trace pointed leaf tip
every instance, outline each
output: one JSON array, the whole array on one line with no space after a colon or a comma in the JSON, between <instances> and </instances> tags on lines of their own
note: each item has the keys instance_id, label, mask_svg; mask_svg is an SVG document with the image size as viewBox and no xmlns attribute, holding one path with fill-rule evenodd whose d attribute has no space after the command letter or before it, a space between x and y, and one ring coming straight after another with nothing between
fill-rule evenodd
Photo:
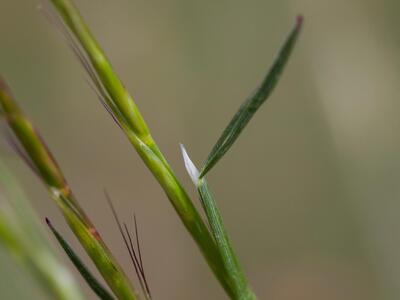
<instances>
[{"instance_id":1,"label":"pointed leaf tip","mask_svg":"<svg viewBox=\"0 0 400 300\"><path fill-rule=\"evenodd\" d=\"M200 179L206 175L213 167L225 154L230 149L254 115L261 106L269 97L278 83L281 75L285 67L295 45L303 23L304 19L302 15L298 15L294 26L283 45L279 51L277 56L269 70L261 83L256 89L244 102L229 123L212 149L204 165L201 170L199 177Z\"/></svg>"},{"instance_id":2,"label":"pointed leaf tip","mask_svg":"<svg viewBox=\"0 0 400 300\"><path fill-rule=\"evenodd\" d=\"M180 144L180 146L186 169L191 179L196 186L197 186L199 175L200 174L198 170L188 155L186 150L183 144Z\"/></svg>"},{"instance_id":3,"label":"pointed leaf tip","mask_svg":"<svg viewBox=\"0 0 400 300\"><path fill-rule=\"evenodd\" d=\"M296 23L297 27L299 30L302 26L304 22L304 16L300 14L298 16L297 14Z\"/></svg>"}]
</instances>

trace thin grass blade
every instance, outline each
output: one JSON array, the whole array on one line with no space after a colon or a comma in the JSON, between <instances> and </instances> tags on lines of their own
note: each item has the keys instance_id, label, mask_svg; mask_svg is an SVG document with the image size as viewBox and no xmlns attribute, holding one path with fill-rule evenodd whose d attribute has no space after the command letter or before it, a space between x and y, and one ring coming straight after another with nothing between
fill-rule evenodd
<instances>
[{"instance_id":1,"label":"thin grass blade","mask_svg":"<svg viewBox=\"0 0 400 300\"><path fill-rule=\"evenodd\" d=\"M87 283L93 291L100 299L105 300L114 300L114 298L103 286L88 269L71 247L61 235L55 228L52 224L49 219L46 218L46 222L50 229L61 246L74 265Z\"/></svg>"},{"instance_id":2,"label":"thin grass blade","mask_svg":"<svg viewBox=\"0 0 400 300\"><path fill-rule=\"evenodd\" d=\"M211 151L200 173L199 178L201 178L221 159L234 143L248 123L260 107L268 98L276 86L293 49L296 42L302 26L303 20L303 16L298 16L296 24L278 54L278 55L269 71L260 85L241 106L224 131Z\"/></svg>"}]
</instances>

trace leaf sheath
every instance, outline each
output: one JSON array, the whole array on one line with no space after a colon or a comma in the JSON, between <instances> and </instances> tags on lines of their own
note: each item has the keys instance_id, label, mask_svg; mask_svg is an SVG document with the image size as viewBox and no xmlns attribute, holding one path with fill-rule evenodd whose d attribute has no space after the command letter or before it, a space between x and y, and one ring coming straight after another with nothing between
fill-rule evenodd
<instances>
[{"instance_id":1,"label":"leaf sheath","mask_svg":"<svg viewBox=\"0 0 400 300\"><path fill-rule=\"evenodd\" d=\"M230 277L230 281L233 283L232 287L235 295L235 299L246 300L253 300L257 299L255 295L252 291L242 270L236 255L234 251L224 225L223 220L215 200L205 178L198 179L199 172L187 153L183 145L181 145L181 149L185 164L185 166L199 194L202 206L206 215L216 246L222 258L225 267Z\"/></svg>"}]
</instances>

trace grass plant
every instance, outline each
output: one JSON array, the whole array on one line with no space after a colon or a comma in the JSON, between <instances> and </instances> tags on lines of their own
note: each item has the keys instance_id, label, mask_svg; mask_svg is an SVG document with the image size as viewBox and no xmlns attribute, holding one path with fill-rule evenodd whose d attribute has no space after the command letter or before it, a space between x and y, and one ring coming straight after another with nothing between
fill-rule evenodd
<instances>
[{"instance_id":1,"label":"grass plant","mask_svg":"<svg viewBox=\"0 0 400 300\"><path fill-rule=\"evenodd\" d=\"M89 76L92 86L101 102L124 133L147 167L161 186L185 227L196 243L212 271L229 297L236 300L253 300L257 298L251 288L235 253L223 223L223 219L208 185L205 176L227 152L237 139L254 114L271 94L277 83L290 56L301 29L303 20L300 16L262 82L258 87L245 101L221 135L200 170L191 161L184 147L181 146L186 168L198 192L200 200L207 220L203 219L156 143L132 96L125 88L102 49L90 31L74 4L69 0L51 0L57 15L49 11L45 12L49 19L60 31ZM86 214L79 205L56 162L32 124L17 105L5 83L0 81L0 105L1 111L13 133L12 145L44 183L55 202L60 208L72 230L100 272L117 299L140 299L131 283L108 249ZM95 279L72 249L49 221L48 224L58 241L87 282L100 299L114 299L112 295ZM136 255L129 231L121 225L113 207L111 207L138 275L144 298L150 299L151 295L143 271L143 265Z\"/></svg>"}]
</instances>

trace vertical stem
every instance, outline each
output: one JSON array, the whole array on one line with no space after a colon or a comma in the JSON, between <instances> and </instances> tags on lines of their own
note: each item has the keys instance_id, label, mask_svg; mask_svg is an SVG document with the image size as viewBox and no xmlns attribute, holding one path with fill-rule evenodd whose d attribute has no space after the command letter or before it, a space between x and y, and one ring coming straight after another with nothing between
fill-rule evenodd
<instances>
[{"instance_id":1,"label":"vertical stem","mask_svg":"<svg viewBox=\"0 0 400 300\"><path fill-rule=\"evenodd\" d=\"M197 181L197 187L203 207L210 225L211 231L214 237L218 249L222 257L222 259L230 277L231 282L233 282L233 286L236 299L245 300L255 300L257 299L255 295L252 291L242 270L234 251L227 233L224 226L222 218L213 196L204 177Z\"/></svg>"},{"instance_id":2,"label":"vertical stem","mask_svg":"<svg viewBox=\"0 0 400 300\"><path fill-rule=\"evenodd\" d=\"M149 130L134 101L114 71L106 56L90 32L71 0L51 0L65 23L76 38L85 52L98 78L107 94L107 102L128 138L146 165L153 174L164 190L183 223L197 244L210 267L228 294L233 296L232 284L222 262L221 257L207 228L189 197L177 179L174 173L151 136Z\"/></svg>"}]
</instances>

